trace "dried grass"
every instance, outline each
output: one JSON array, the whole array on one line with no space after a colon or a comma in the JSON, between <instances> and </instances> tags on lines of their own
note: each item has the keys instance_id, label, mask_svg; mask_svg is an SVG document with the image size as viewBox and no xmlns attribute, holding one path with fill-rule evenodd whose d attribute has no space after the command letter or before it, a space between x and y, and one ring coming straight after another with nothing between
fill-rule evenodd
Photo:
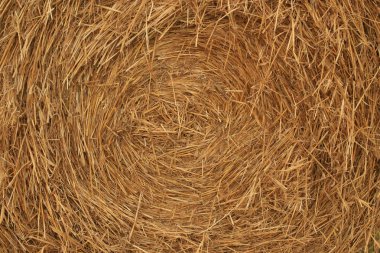
<instances>
[{"instance_id":1,"label":"dried grass","mask_svg":"<svg viewBox=\"0 0 380 253\"><path fill-rule=\"evenodd\" d=\"M379 0L280 1L215 1L39 0L0 0L0 249L4 252L228 252L353 252L370 243L380 222L380 46Z\"/></svg>"}]
</instances>

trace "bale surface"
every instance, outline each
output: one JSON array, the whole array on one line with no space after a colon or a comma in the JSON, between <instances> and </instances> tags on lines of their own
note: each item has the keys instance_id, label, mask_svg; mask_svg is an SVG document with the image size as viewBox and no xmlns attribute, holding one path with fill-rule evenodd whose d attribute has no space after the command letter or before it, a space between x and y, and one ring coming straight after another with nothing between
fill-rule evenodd
<instances>
[{"instance_id":1,"label":"bale surface","mask_svg":"<svg viewBox=\"0 0 380 253\"><path fill-rule=\"evenodd\" d=\"M355 252L372 241L380 223L380 35L379 0L350 1L346 0L313 1L222 1L34 0L0 0L0 252L314 252Z\"/></svg>"}]
</instances>

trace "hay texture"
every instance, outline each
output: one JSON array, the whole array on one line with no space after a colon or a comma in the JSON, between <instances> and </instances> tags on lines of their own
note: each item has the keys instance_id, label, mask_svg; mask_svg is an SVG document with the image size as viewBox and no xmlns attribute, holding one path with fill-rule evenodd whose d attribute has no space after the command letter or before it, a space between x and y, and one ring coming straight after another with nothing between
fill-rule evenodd
<instances>
[{"instance_id":1,"label":"hay texture","mask_svg":"<svg viewBox=\"0 0 380 253\"><path fill-rule=\"evenodd\" d=\"M371 243L380 224L380 109L379 56L380 24L378 0L239 1L57 0L0 0L0 252L355 252Z\"/></svg>"}]
</instances>

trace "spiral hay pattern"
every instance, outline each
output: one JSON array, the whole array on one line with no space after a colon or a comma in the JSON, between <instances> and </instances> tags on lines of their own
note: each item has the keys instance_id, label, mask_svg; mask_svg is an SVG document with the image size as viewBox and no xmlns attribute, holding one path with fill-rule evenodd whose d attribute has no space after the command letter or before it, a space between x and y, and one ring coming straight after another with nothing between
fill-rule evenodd
<instances>
[{"instance_id":1,"label":"spiral hay pattern","mask_svg":"<svg viewBox=\"0 0 380 253\"><path fill-rule=\"evenodd\" d=\"M269 1L265 0L245 1L204 1L52 0L0 1L0 251L5 252L306 252L355 252L371 242L380 224L380 47L379 0L352 1Z\"/></svg>"}]
</instances>

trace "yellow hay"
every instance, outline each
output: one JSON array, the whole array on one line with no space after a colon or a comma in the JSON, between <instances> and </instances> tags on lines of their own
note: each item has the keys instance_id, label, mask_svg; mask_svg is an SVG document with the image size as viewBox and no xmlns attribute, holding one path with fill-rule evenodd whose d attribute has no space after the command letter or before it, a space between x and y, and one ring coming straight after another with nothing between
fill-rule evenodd
<instances>
[{"instance_id":1,"label":"yellow hay","mask_svg":"<svg viewBox=\"0 0 380 253\"><path fill-rule=\"evenodd\" d=\"M252 1L205 1L51 0L0 0L0 251L7 252L356 252L372 242L380 225L380 116L379 47L380 35L379 0L279 1L256 0Z\"/></svg>"}]
</instances>

